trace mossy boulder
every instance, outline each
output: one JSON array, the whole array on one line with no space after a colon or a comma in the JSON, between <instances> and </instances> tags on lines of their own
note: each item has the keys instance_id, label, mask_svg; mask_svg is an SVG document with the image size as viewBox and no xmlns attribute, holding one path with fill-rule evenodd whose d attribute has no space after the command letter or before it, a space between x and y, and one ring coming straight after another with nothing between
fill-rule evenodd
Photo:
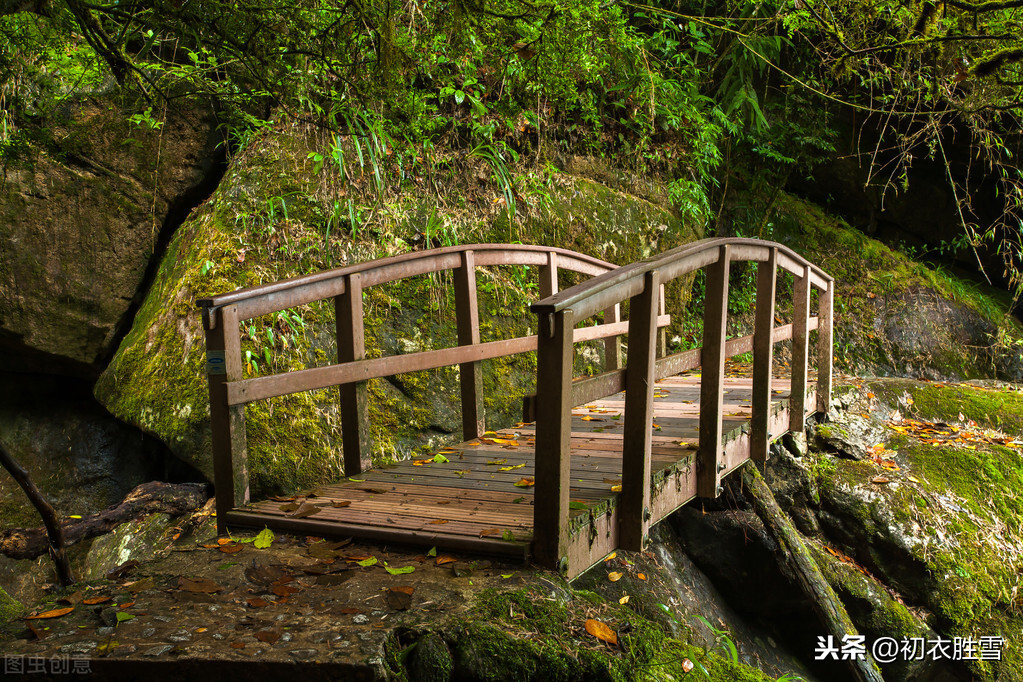
<instances>
[{"instance_id":1,"label":"mossy boulder","mask_svg":"<svg viewBox=\"0 0 1023 682\"><path fill-rule=\"evenodd\" d=\"M1003 637L1000 659L966 662L973 674L989 679L1023 680L1023 654L1018 645L1023 629L1017 603L1023 559L1023 505L1017 495L1023 484L1023 458L1013 435L986 430L1000 423L1006 430L1020 418L1018 394L958 384L953 386L895 379L872 381L861 389L861 400L847 417L854 420L859 412L884 416L887 427L882 449L875 450L867 460L833 459L833 473L820 484L817 502L803 500L818 520L821 537L897 592L907 605L920 607L930 614L926 624L945 637L960 637L979 642L981 637ZM867 625L885 614L883 599L861 614ZM901 616L884 627L898 628L911 623ZM846 582L854 612L859 599Z\"/></svg>"},{"instance_id":2,"label":"mossy boulder","mask_svg":"<svg viewBox=\"0 0 1023 682\"><path fill-rule=\"evenodd\" d=\"M957 277L942 269L931 269L855 229L811 203L781 191L773 207L765 237L789 245L836 278L834 355L840 368L863 375L887 375L956 380L976 378L1023 380L1023 359L1015 342L1023 337L1023 325L1011 315L1012 301L1006 292Z\"/></svg>"},{"instance_id":3,"label":"mossy boulder","mask_svg":"<svg viewBox=\"0 0 1023 682\"><path fill-rule=\"evenodd\" d=\"M206 180L215 173L219 136L213 111L190 103L171 108L160 130L145 130L127 122L131 107L108 95L74 96L45 119L26 123L29 141L18 157L5 165L4 182L0 184L0 290L0 369L96 376L119 342L133 305L138 304L150 259L158 247L165 222L172 223L201 195Z\"/></svg>"},{"instance_id":4,"label":"mossy boulder","mask_svg":"<svg viewBox=\"0 0 1023 682\"><path fill-rule=\"evenodd\" d=\"M8 623L18 618L25 613L26 609L21 603L11 597L0 586L0 625Z\"/></svg>"},{"instance_id":5,"label":"mossy boulder","mask_svg":"<svg viewBox=\"0 0 1023 682\"><path fill-rule=\"evenodd\" d=\"M120 525L111 532L95 539L92 543L82 569L82 580L96 580L104 578L110 571L129 561L145 562L152 559L167 549L170 544L168 529L170 525L170 516L166 514L151 514L142 518L134 519Z\"/></svg>"},{"instance_id":6,"label":"mossy boulder","mask_svg":"<svg viewBox=\"0 0 1023 682\"><path fill-rule=\"evenodd\" d=\"M354 167L317 169L308 157L326 144L319 132L285 121L235 156L215 193L175 234L130 332L96 385L95 395L115 416L160 438L180 458L212 476L204 338L195 298L403 252L411 248L459 243L520 241L568 247L623 264L691 240L697 234L659 204L553 170L522 169L521 200L513 217L485 166L457 151L438 150L438 166L450 169L434 195L422 178L400 181L397 167L381 166L381 185ZM253 493L283 491L341 475L341 438L336 389L288 396L249 405L245 413ZM370 381L373 455L379 462L401 458L416 450L459 438L457 369L449 368ZM404 280L368 290L364 303L369 357L454 345L454 304L448 275ZM326 301L246 322L241 332L246 377L332 363L335 357L333 305ZM496 268L479 273L481 335L484 341L525 335L537 327L527 308L537 293L535 268ZM498 427L518 421L522 394L531 393L536 358L530 354L483 363L488 426ZM592 366L599 361L599 347L579 354ZM562 287L575 281L566 272Z\"/></svg>"}]
</instances>

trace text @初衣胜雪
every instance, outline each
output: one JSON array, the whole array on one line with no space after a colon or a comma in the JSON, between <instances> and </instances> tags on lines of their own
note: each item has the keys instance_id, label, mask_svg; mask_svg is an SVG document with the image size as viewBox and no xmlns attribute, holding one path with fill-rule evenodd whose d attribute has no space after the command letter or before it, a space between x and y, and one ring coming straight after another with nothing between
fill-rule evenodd
<instances>
[{"instance_id":1,"label":"text @\u521d\u8863\u80dc\u96ea","mask_svg":"<svg viewBox=\"0 0 1023 682\"><path fill-rule=\"evenodd\" d=\"M940 636L935 638L907 638L879 637L869 644L869 653L877 663L888 663L900 660L906 661L919 660L990 661L1001 660L1002 649L1005 643L1004 638L999 636L983 636L976 638L961 637L945 638ZM815 651L815 660L864 660L868 654L868 644L864 635L843 635L840 640L830 636L819 636Z\"/></svg>"}]
</instances>

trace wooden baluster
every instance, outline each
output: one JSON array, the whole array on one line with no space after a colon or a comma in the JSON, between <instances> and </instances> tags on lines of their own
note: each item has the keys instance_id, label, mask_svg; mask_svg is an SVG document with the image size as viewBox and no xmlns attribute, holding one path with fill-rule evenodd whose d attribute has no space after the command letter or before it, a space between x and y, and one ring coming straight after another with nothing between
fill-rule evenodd
<instances>
[{"instance_id":1,"label":"wooden baluster","mask_svg":"<svg viewBox=\"0 0 1023 682\"><path fill-rule=\"evenodd\" d=\"M552 569L567 569L570 473L570 441L571 433L573 341L574 316L571 308L552 314L540 314L537 357L537 415L535 453L534 526L534 548L536 561L541 566Z\"/></svg>"},{"instance_id":2,"label":"wooden baluster","mask_svg":"<svg viewBox=\"0 0 1023 682\"><path fill-rule=\"evenodd\" d=\"M604 346L605 356L604 371L610 371L617 370L621 368L622 343L619 335L604 338ZM617 323L621 321L620 303L615 305L604 310L603 315L603 324Z\"/></svg>"},{"instance_id":3,"label":"wooden baluster","mask_svg":"<svg viewBox=\"0 0 1023 682\"><path fill-rule=\"evenodd\" d=\"M660 358L667 356L667 329L661 326L656 336L657 342L657 347L656 356ZM666 315L666 303L665 284L659 285L659 298L658 315Z\"/></svg>"},{"instance_id":4,"label":"wooden baluster","mask_svg":"<svg viewBox=\"0 0 1023 682\"><path fill-rule=\"evenodd\" d=\"M365 381L339 385L344 463L344 472L347 477L357 475L371 467L371 452L368 386ZM344 293L335 297L336 332L339 364L365 358L365 347L361 275L354 273L347 276Z\"/></svg>"},{"instance_id":5,"label":"wooden baluster","mask_svg":"<svg viewBox=\"0 0 1023 682\"><path fill-rule=\"evenodd\" d=\"M833 309L834 281L829 281L826 290L820 291L818 298L818 348L817 411L826 414L830 407L832 386L833 348Z\"/></svg>"},{"instance_id":6,"label":"wooden baluster","mask_svg":"<svg viewBox=\"0 0 1023 682\"><path fill-rule=\"evenodd\" d=\"M752 409L750 433L750 457L757 462L765 462L768 456L770 441L769 425L772 387L773 336L777 273L777 248L771 248L768 261L758 262L754 337L753 348Z\"/></svg>"},{"instance_id":7,"label":"wooden baluster","mask_svg":"<svg viewBox=\"0 0 1023 682\"><path fill-rule=\"evenodd\" d=\"M651 472L651 436L653 417L654 370L656 354L659 272L653 271L646 274L643 291L630 300L629 345L626 380L625 415L622 461L622 492L619 504L619 546L626 550L641 551L649 529Z\"/></svg>"},{"instance_id":8,"label":"wooden baluster","mask_svg":"<svg viewBox=\"0 0 1023 682\"><path fill-rule=\"evenodd\" d=\"M460 267L455 270L455 287L457 334L459 346L480 344L478 304L476 285L474 254L471 250L462 251L462 262ZM480 362L467 362L459 364L463 439L468 440L476 438L485 432L485 418L483 402L482 369Z\"/></svg>"},{"instance_id":9,"label":"wooden baluster","mask_svg":"<svg viewBox=\"0 0 1023 682\"><path fill-rule=\"evenodd\" d=\"M720 468L722 445L722 425L724 372L730 250L728 244L720 247L718 261L706 267L706 295L703 338L699 438L699 446L697 454L697 495L704 497L716 497L720 491Z\"/></svg>"},{"instance_id":10,"label":"wooden baluster","mask_svg":"<svg viewBox=\"0 0 1023 682\"><path fill-rule=\"evenodd\" d=\"M802 277L795 277L793 295L793 320L791 382L789 432L800 433L804 430L809 336L808 325L811 281L810 276L810 265L805 265Z\"/></svg>"},{"instance_id":11,"label":"wooden baluster","mask_svg":"<svg viewBox=\"0 0 1023 682\"><path fill-rule=\"evenodd\" d=\"M227 402L227 386L229 382L240 381L243 377L242 371L238 314L236 305L202 310L206 336L207 356L207 370L210 398L212 445L218 533L226 533L226 515L237 506L248 503L249 497L244 404L231 406Z\"/></svg>"},{"instance_id":12,"label":"wooden baluster","mask_svg":"<svg viewBox=\"0 0 1023 682\"><path fill-rule=\"evenodd\" d=\"M548 262L540 267L539 293L540 299L544 299L558 292L558 277L557 256L557 252L548 252Z\"/></svg>"}]
</instances>

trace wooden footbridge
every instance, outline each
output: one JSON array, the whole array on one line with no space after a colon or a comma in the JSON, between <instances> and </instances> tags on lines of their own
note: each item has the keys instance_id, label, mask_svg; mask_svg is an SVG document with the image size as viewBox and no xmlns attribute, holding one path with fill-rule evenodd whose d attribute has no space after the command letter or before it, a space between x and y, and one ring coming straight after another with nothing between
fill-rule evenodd
<instances>
[{"instance_id":1,"label":"wooden footbridge","mask_svg":"<svg viewBox=\"0 0 1023 682\"><path fill-rule=\"evenodd\" d=\"M200 299L206 335L218 527L246 526L328 536L354 536L379 541L516 556L575 576L616 548L643 549L650 526L695 497L717 497L722 478L747 460L766 461L770 442L789 430L801 431L808 412L827 410L831 392L833 279L782 244L749 239L718 238L698 241L623 268L565 249L523 245L465 245L406 254ZM328 482L298 498L318 505L316 515L305 517L277 501L249 501L246 461L245 404L255 401L338 385L346 480ZM452 365L459 366L463 443L440 451L443 456L374 469L370 462L368 379ZM365 350L362 302L365 289L403 278L450 270L454 273L458 346L367 360ZM243 379L239 326L244 320L324 299L334 299L338 360L334 364L255 378ZM534 266L540 271L539 300L531 306L538 335L481 343L476 288L476 268L501 265ZM482 360L532 351L537 353L536 395L526 399L524 423L495 433L486 431L480 365ZM703 268L707 275L702 348L663 356L664 284ZM757 261L755 328L751 336L725 340L730 263ZM603 338L606 371L591 378L573 378L574 344ZM779 269L793 273L793 323L775 326L775 302ZM788 381L772 378L773 344L792 339L791 375ZM725 358L752 351L752 377L728 378ZM590 279L558 292L559 269L583 274ZM807 381L811 333L816 328L817 381ZM812 289L818 289L816 316L811 314ZM628 321L621 321L621 303L628 301ZM627 362L621 363L622 339L627 340Z\"/></svg>"}]
</instances>

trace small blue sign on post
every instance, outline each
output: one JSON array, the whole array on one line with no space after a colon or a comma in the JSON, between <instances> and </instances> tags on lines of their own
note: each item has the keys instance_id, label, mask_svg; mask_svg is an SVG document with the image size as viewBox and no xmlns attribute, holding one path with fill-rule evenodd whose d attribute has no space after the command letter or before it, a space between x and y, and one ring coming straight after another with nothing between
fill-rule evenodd
<instances>
[{"instance_id":1,"label":"small blue sign on post","mask_svg":"<svg viewBox=\"0 0 1023 682\"><path fill-rule=\"evenodd\" d=\"M209 375L226 375L226 362L225 351L221 350L214 350L212 351L207 351L206 366L206 373Z\"/></svg>"}]
</instances>

